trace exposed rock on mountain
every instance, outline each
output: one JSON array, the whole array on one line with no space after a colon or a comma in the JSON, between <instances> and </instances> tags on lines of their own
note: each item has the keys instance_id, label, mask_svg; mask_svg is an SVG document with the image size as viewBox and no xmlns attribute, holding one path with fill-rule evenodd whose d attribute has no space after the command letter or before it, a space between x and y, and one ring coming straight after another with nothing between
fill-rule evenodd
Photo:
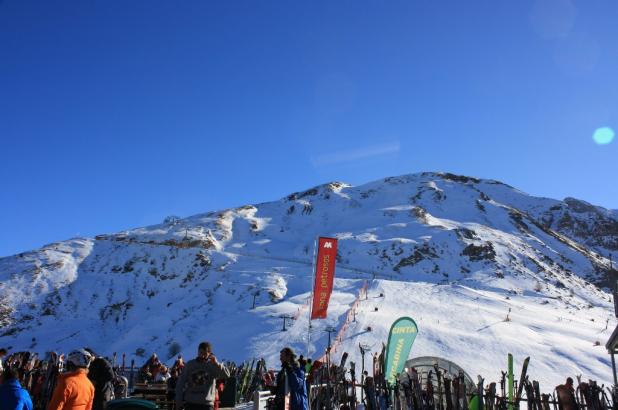
<instances>
[{"instance_id":1,"label":"exposed rock on mountain","mask_svg":"<svg viewBox=\"0 0 618 410\"><path fill-rule=\"evenodd\" d=\"M559 383L568 374L582 373L608 383L611 377L609 359L601 346L615 325L609 291L609 253L618 250L618 223L616 213L569 197L563 201L533 197L500 182L442 173L423 173L388 178L356 187L339 182L321 185L274 201L181 218L169 216L162 224L88 238L76 238L0 260L0 345L43 350L89 345L103 352L125 352L139 356L149 351L192 353L201 339L212 339L220 357L238 360L263 354L273 367L282 344L321 353L327 341L321 328L327 324L341 328L363 282L368 281L369 299L360 301L355 323L347 323L338 339L335 354L348 350L356 357L358 341L377 345L385 339L391 322L401 314L416 318L420 331L412 355L441 355L460 363L470 372L496 377L508 351L520 358L532 354L531 368L542 382ZM326 321L316 322L308 338L307 322L314 239L319 235L339 238L336 287ZM282 314L294 316L287 332L280 332ZM509 322L503 321L510 308Z\"/></svg>"}]
</instances>

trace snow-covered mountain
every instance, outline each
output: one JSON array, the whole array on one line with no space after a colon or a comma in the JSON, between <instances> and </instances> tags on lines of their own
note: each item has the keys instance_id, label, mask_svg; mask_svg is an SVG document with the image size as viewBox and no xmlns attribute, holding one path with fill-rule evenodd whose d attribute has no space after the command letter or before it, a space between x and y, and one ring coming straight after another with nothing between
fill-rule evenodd
<instances>
[{"instance_id":1,"label":"snow-covered mountain","mask_svg":"<svg viewBox=\"0 0 618 410\"><path fill-rule=\"evenodd\" d=\"M618 221L616 213L569 197L563 201L533 197L500 182L441 173L425 173L392 177L355 187L342 183L329 183L270 202L181 218L171 217L161 224L92 238L76 238L0 260L0 345L21 349L66 349L87 345L105 353L125 352L131 357L157 352L166 359L180 352L191 357L200 341L211 340L220 358L240 360L263 355L271 366L277 366L278 352L285 344L318 357L327 344L326 325L339 328L333 359L346 350L359 363L358 343L363 342L379 350L393 321L402 314L415 318L420 329L411 356L436 355L456 361L472 375L479 374L495 381L505 367L507 352L515 354L516 363L531 355L530 373L549 388L563 381L564 376L580 374L608 384L611 380L610 358L603 347L616 323L608 283L610 268L608 254L618 250ZM327 320L316 321L308 332L308 303L312 280L313 243L317 236L334 236L340 239L335 287ZM284 314L294 317L281 332ZM357 298L366 282L368 296Z\"/></svg>"}]
</instances>

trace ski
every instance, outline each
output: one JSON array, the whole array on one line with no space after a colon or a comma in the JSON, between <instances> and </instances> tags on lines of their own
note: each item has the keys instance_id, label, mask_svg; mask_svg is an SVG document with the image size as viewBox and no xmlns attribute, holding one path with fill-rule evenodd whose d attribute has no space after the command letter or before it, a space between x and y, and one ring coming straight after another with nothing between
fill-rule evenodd
<instances>
[{"instance_id":1,"label":"ski","mask_svg":"<svg viewBox=\"0 0 618 410\"><path fill-rule=\"evenodd\" d=\"M496 384L497 383L493 382L489 385L487 396L487 400L488 410L494 410L495 408L496 385Z\"/></svg>"},{"instance_id":2,"label":"ski","mask_svg":"<svg viewBox=\"0 0 618 410\"><path fill-rule=\"evenodd\" d=\"M443 401L442 380L442 374L437 364L434 364L434 369L436 373L437 382L438 386L438 410L444 410Z\"/></svg>"},{"instance_id":3,"label":"ski","mask_svg":"<svg viewBox=\"0 0 618 410\"><path fill-rule=\"evenodd\" d=\"M355 366L355 362L350 362L350 370L351 384L352 388L351 391L351 395L349 401L350 408L355 409L356 409L356 401L357 403L356 394L356 381Z\"/></svg>"},{"instance_id":4,"label":"ski","mask_svg":"<svg viewBox=\"0 0 618 410\"><path fill-rule=\"evenodd\" d=\"M430 370L429 371L426 384L426 391L427 405L430 410L435 410L434 390L432 376L433 378L432 372L434 371Z\"/></svg>"},{"instance_id":5,"label":"ski","mask_svg":"<svg viewBox=\"0 0 618 410\"><path fill-rule=\"evenodd\" d=\"M525 377L526 379L528 365L531 357L527 357L524 361L522 368L521 374L519 380L519 385L517 391L517 393L515 399L515 407L519 409L519 403L521 399L523 391Z\"/></svg>"},{"instance_id":6,"label":"ski","mask_svg":"<svg viewBox=\"0 0 618 410\"><path fill-rule=\"evenodd\" d=\"M446 410L453 410L452 398L451 389L451 380L447 377L443 377L445 393L446 406Z\"/></svg>"},{"instance_id":7,"label":"ski","mask_svg":"<svg viewBox=\"0 0 618 410\"><path fill-rule=\"evenodd\" d=\"M537 410L542 410L541 399L539 382L535 380L534 382L533 380L534 398L536 409Z\"/></svg>"},{"instance_id":8,"label":"ski","mask_svg":"<svg viewBox=\"0 0 618 410\"><path fill-rule=\"evenodd\" d=\"M461 369L459 372L459 379L460 379L459 383L461 391L462 403L462 409L464 410L468 410L468 406L467 393L464 375L464 373Z\"/></svg>"},{"instance_id":9,"label":"ski","mask_svg":"<svg viewBox=\"0 0 618 410\"><path fill-rule=\"evenodd\" d=\"M527 379L524 381L527 401L527 410L534 410L534 390L532 385Z\"/></svg>"},{"instance_id":10,"label":"ski","mask_svg":"<svg viewBox=\"0 0 618 410\"><path fill-rule=\"evenodd\" d=\"M484 404L483 399L484 387L483 389L484 380L479 374L478 376L477 392L478 398L478 406L479 410L484 410Z\"/></svg>"},{"instance_id":11,"label":"ski","mask_svg":"<svg viewBox=\"0 0 618 410\"><path fill-rule=\"evenodd\" d=\"M542 410L550 410L549 401L549 394L542 394L541 397L542 406Z\"/></svg>"},{"instance_id":12,"label":"ski","mask_svg":"<svg viewBox=\"0 0 618 410\"><path fill-rule=\"evenodd\" d=\"M513 401L514 397L513 396L514 392L513 391L514 378L513 371L513 355L510 353L508 353L508 362L507 360L508 367L507 372L508 370L508 409L510 410L514 410Z\"/></svg>"},{"instance_id":13,"label":"ski","mask_svg":"<svg viewBox=\"0 0 618 410\"><path fill-rule=\"evenodd\" d=\"M426 409L426 407L424 403L423 396L422 388L421 386L420 375L416 369L412 368L411 370L412 374L412 378L414 389L414 393L417 398L419 405L419 409Z\"/></svg>"},{"instance_id":14,"label":"ski","mask_svg":"<svg viewBox=\"0 0 618 410\"><path fill-rule=\"evenodd\" d=\"M452 389L454 397L455 409L456 410L461 410L460 395L460 382L459 377L453 377L452 384Z\"/></svg>"}]
</instances>

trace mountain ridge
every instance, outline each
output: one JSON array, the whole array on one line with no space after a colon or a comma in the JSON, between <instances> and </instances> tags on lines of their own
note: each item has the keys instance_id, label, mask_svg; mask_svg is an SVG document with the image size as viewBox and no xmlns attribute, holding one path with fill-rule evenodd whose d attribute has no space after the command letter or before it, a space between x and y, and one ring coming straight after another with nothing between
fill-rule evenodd
<instances>
[{"instance_id":1,"label":"mountain ridge","mask_svg":"<svg viewBox=\"0 0 618 410\"><path fill-rule=\"evenodd\" d=\"M103 352L124 351L139 356L139 349L191 354L201 337L208 335L228 358L239 360L254 355L266 356L271 365L276 364L278 341L315 354L325 348L326 339L317 329L307 341L307 302L310 290L313 240L320 235L340 238L335 291L326 323L351 330L342 336L341 348L353 352L359 340L383 341L391 321L409 309L423 313L415 355L426 354L460 355L452 358L478 372L489 371L498 354L493 326L506 326L537 335L527 344L509 342L512 351L549 348L538 363L542 381L554 381L549 365L558 355L548 341L563 340L578 347L572 355L579 369L587 368L593 376L609 382L609 358L596 343L609 336L613 312L608 286L611 267L607 255L618 248L618 223L613 212L570 197L562 201L531 196L501 182L445 173L418 173L380 179L356 187L340 182L322 184L274 201L203 213L184 218L170 217L164 223L86 238L76 238L0 259L0 344L37 349L57 349L69 344L94 346ZM371 294L386 294L379 300L369 299L360 303L354 325L347 323L345 317L365 280ZM477 364L454 343L459 340L485 347L493 355ZM297 317L283 338L279 331L282 313ZM452 312L436 304L435 298L474 309ZM594 332L586 336L558 322L569 319ZM541 320L519 312L533 311L562 319ZM498 322L509 306L518 322ZM445 316L457 317L460 323L444 328ZM570 365L562 358L554 368L568 369ZM476 333L464 328L462 324L475 325ZM473 305L476 297L485 302L482 306ZM401 293L405 300L397 300L392 293ZM377 313L370 304L380 304ZM598 322L607 324L600 332ZM412 304L415 294L422 298Z\"/></svg>"}]
</instances>

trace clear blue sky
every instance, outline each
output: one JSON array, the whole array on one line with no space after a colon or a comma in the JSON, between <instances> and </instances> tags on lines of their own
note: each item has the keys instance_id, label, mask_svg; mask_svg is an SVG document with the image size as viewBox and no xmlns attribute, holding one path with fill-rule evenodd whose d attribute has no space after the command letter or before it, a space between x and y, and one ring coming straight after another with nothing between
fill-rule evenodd
<instances>
[{"instance_id":1,"label":"clear blue sky","mask_svg":"<svg viewBox=\"0 0 618 410\"><path fill-rule=\"evenodd\" d=\"M618 208L618 140L605 145L594 144L593 133L600 127L618 128L618 4L615 0L477 1L232 1L76 0L56 1L0 0L0 255L8 255L79 235L95 235L160 222L168 213L182 216L234 206L277 199L291 192L336 179L357 184L387 176L424 171L446 171L501 180L532 194L557 198L573 196L610 208Z\"/></svg>"}]
</instances>

